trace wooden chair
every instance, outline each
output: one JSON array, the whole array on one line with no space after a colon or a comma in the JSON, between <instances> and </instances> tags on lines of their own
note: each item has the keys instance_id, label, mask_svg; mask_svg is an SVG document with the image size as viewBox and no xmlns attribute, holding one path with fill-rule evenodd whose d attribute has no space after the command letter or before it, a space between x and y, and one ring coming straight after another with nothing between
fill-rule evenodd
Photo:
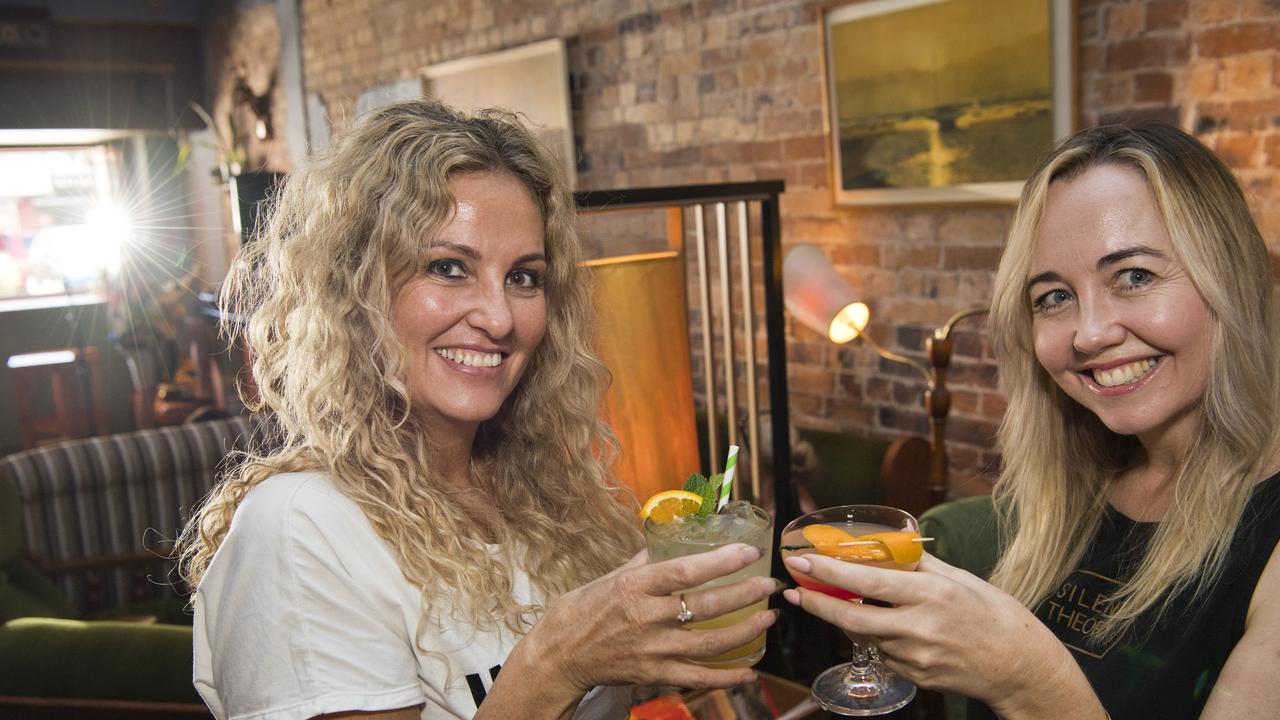
<instances>
[{"instance_id":1,"label":"wooden chair","mask_svg":"<svg viewBox=\"0 0 1280 720\"><path fill-rule=\"evenodd\" d=\"M187 317L179 324L176 339L177 348L176 373L191 376L181 387L175 385L156 348L115 346L124 357L133 387L132 402L135 430L179 424L186 421L197 411L212 410L217 417L231 414L227 402L226 383L216 357L213 325L206 317Z\"/></svg>"},{"instance_id":2,"label":"wooden chair","mask_svg":"<svg viewBox=\"0 0 1280 720\"><path fill-rule=\"evenodd\" d=\"M101 383L97 347L89 346L10 355L6 362L14 392L25 448L32 448L44 443L70 439L91 437L104 433L107 423Z\"/></svg>"}]
</instances>

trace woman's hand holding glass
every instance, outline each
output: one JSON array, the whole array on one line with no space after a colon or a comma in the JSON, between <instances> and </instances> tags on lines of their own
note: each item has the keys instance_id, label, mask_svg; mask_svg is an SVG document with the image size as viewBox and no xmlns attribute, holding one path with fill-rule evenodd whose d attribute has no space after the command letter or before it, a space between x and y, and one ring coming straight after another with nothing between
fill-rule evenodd
<instances>
[{"instance_id":1,"label":"woman's hand holding glass","mask_svg":"<svg viewBox=\"0 0 1280 720\"><path fill-rule=\"evenodd\" d=\"M821 582L887 603L892 607L852 603L805 589L790 589L783 594L788 601L850 633L876 638L884 664L921 687L958 693L984 701L1002 717L1018 717L1039 707L1052 707L1055 695L1086 681L1065 647L1016 599L973 575L925 554L915 572L904 572L846 562L813 554L786 558L786 565Z\"/></svg>"},{"instance_id":2,"label":"woman's hand holding glass","mask_svg":"<svg viewBox=\"0 0 1280 720\"><path fill-rule=\"evenodd\" d=\"M738 543L710 552L650 564L645 550L614 571L557 599L516 649L531 655L544 669L554 669L547 681L566 683L579 695L598 685L671 685L688 688L727 687L752 681L756 674L748 668L713 669L691 661L710 659L753 640L775 622L777 611L765 610L726 628L688 632L677 618L683 610L679 594L684 591L684 606L702 621L753 605L775 592L781 585L773 578L754 578L705 590L687 591L713 579L739 571L760 557L759 549Z\"/></svg>"}]
</instances>

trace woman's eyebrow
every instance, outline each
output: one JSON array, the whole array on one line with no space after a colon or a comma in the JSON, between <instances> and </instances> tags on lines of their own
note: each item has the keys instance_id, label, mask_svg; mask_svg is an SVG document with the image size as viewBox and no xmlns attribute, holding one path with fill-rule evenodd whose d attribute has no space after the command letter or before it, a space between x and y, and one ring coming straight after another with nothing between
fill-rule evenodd
<instances>
[{"instance_id":1,"label":"woman's eyebrow","mask_svg":"<svg viewBox=\"0 0 1280 720\"><path fill-rule=\"evenodd\" d=\"M1048 282L1063 282L1062 276L1053 271L1047 271L1038 274L1029 279L1026 284L1026 288L1028 291L1034 286L1039 283Z\"/></svg>"},{"instance_id":2,"label":"woman's eyebrow","mask_svg":"<svg viewBox=\"0 0 1280 720\"><path fill-rule=\"evenodd\" d=\"M476 260L480 259L480 254L473 248L464 244L447 241L438 241L431 244L428 249L430 252L449 251L463 255L471 259Z\"/></svg>"},{"instance_id":3,"label":"woman's eyebrow","mask_svg":"<svg viewBox=\"0 0 1280 720\"><path fill-rule=\"evenodd\" d=\"M1139 245L1119 250L1103 256L1096 262L1096 269L1101 270L1108 266L1139 255L1147 255L1162 259L1167 259L1167 255L1159 250L1143 245Z\"/></svg>"},{"instance_id":4,"label":"woman's eyebrow","mask_svg":"<svg viewBox=\"0 0 1280 720\"><path fill-rule=\"evenodd\" d=\"M519 257L515 260L515 264L523 264L537 262L541 262L545 263L547 262L545 254L541 253L531 253Z\"/></svg>"},{"instance_id":5,"label":"woman's eyebrow","mask_svg":"<svg viewBox=\"0 0 1280 720\"><path fill-rule=\"evenodd\" d=\"M1132 257L1146 255L1161 259L1169 259L1165 253L1157 249L1143 245L1138 245L1132 247L1121 249L1103 256L1096 262L1096 269L1101 270L1109 266L1123 261ZM1028 291L1036 284L1046 282L1063 282L1062 276L1055 271L1046 271L1033 276L1027 281L1026 286Z\"/></svg>"}]
</instances>

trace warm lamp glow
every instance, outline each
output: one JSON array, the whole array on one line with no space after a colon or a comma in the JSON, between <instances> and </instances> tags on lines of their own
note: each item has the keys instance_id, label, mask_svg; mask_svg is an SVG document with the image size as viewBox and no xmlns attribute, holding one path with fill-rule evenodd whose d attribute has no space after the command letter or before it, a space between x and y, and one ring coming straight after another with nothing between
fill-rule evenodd
<instances>
[{"instance_id":1,"label":"warm lamp glow","mask_svg":"<svg viewBox=\"0 0 1280 720\"><path fill-rule=\"evenodd\" d=\"M854 292L835 269L822 251L814 245L800 244L788 252L783 262L783 292L787 310L802 324L827 336L832 343L848 343L861 335L869 322L869 306L856 300ZM930 502L935 505L950 496L945 439L945 425L950 406L950 394L944 383L952 352L951 330L963 318L986 313L986 308L976 307L958 312L926 339L926 351L930 365L929 369L916 360L880 347L869 334L864 339L881 357L913 367L920 372L926 383L924 404L929 414L931 447L929 481Z\"/></svg>"},{"instance_id":2,"label":"warm lamp glow","mask_svg":"<svg viewBox=\"0 0 1280 720\"><path fill-rule=\"evenodd\" d=\"M821 250L814 245L802 244L791 249L786 255L783 265L783 279L784 299L787 310L805 326L825 335L834 343L842 344L852 341L860 335L869 322L869 307L857 300L855 292L838 273Z\"/></svg>"},{"instance_id":3,"label":"warm lamp glow","mask_svg":"<svg viewBox=\"0 0 1280 720\"><path fill-rule=\"evenodd\" d=\"M864 330L869 321L869 309L867 305L861 302L854 302L842 308L832 320L827 332L828 337L833 343L842 344L852 341Z\"/></svg>"}]
</instances>

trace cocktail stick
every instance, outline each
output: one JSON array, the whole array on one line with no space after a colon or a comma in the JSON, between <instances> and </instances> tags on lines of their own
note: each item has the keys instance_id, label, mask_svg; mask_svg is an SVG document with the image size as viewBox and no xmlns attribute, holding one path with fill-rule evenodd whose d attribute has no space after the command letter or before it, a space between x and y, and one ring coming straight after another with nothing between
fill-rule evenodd
<instances>
[{"instance_id":1,"label":"cocktail stick","mask_svg":"<svg viewBox=\"0 0 1280 720\"><path fill-rule=\"evenodd\" d=\"M836 543L837 547L844 547L874 545L878 545L882 544L880 541L866 540L864 541L847 541ZM779 546L780 550L792 551L806 549L812 549L814 546L810 544L802 545L783 545ZM935 540L931 537L920 537L916 538L911 538L911 542L922 543Z\"/></svg>"}]
</instances>

